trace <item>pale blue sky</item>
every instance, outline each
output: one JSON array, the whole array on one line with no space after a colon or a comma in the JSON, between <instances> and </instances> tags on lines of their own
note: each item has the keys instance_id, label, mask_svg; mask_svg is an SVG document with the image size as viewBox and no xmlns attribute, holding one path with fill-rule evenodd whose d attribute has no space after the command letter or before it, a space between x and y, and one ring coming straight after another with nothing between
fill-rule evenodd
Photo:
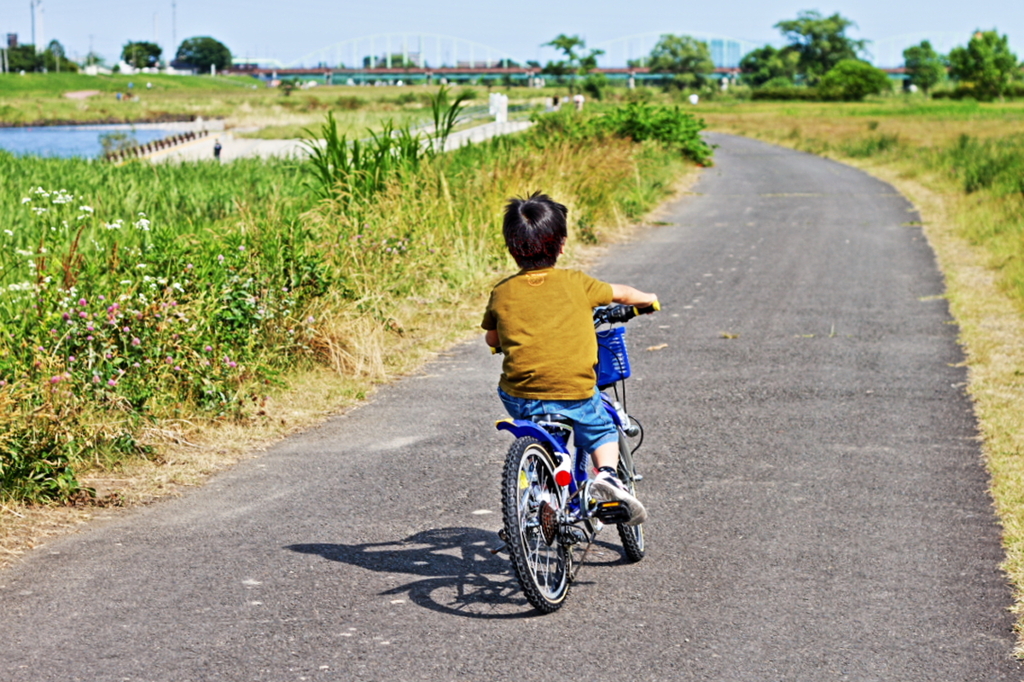
<instances>
[{"instance_id":1,"label":"pale blue sky","mask_svg":"<svg viewBox=\"0 0 1024 682\"><path fill-rule=\"evenodd\" d=\"M1020 58L1024 56L1024 4L1018 0L886 0L840 0L825 4L792 0L761 1L743 0L709 3L633 0L614 2L606 0L520 0L511 4L477 0L402 0L380 1L294 0L279 3L260 0L176 0L176 41L195 35L212 35L226 44L237 57L272 57L286 63L342 41L380 33L440 34L474 41L523 60L554 58L556 53L539 46L560 33L582 35L591 47L628 35L655 33L694 33L723 35L757 43L780 43L780 35L773 25L781 19L794 18L801 9L816 9L827 15L837 11L859 25L850 35L875 41L873 50L879 62L897 60L904 44L929 37L941 50L966 41L974 30L995 28L1008 35ZM71 56L84 56L91 47L108 58L115 58L127 40L158 40L167 53L172 51L172 0L42 0L42 22L36 25L44 40L59 38ZM0 0L0 33L17 32L22 43L31 41L30 0ZM610 62L622 62L630 49L634 57L650 43L637 40L630 45L620 44L609 54ZM351 61L351 44L324 56L331 63L339 53L343 61ZM439 50L449 51L428 39L423 48L429 62ZM359 58L369 51L367 43L356 47ZM457 48L460 60L468 57L464 46ZM385 48L379 40L374 47L381 54Z\"/></svg>"}]
</instances>

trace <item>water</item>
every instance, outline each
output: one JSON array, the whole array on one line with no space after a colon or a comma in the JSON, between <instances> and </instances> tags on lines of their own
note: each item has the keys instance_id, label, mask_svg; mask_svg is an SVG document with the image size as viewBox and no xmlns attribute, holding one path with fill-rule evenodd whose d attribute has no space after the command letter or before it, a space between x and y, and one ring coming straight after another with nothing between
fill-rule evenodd
<instances>
[{"instance_id":1,"label":"water","mask_svg":"<svg viewBox=\"0 0 1024 682\"><path fill-rule=\"evenodd\" d=\"M0 148L17 155L34 155L44 157L57 157L66 158L75 157L96 158L102 154L101 135L116 132L122 132L134 138L138 144L143 144L170 136L182 132L179 127L155 127L160 124L141 124L134 126L126 124L106 125L55 126L0 128Z\"/></svg>"}]
</instances>

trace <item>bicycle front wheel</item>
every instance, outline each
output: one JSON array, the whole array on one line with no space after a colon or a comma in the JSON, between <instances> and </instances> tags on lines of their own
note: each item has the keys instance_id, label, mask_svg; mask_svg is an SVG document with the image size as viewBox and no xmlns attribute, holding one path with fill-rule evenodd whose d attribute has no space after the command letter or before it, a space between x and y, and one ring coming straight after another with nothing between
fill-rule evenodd
<instances>
[{"instance_id":1,"label":"bicycle front wheel","mask_svg":"<svg viewBox=\"0 0 1024 682\"><path fill-rule=\"evenodd\" d=\"M561 542L559 530L559 494L554 478L555 466L552 455L540 441L532 437L521 437L514 442L508 453L504 469L502 489L504 522L508 539L508 547L515 575L529 603L542 613L550 613L560 608L568 593L570 582L571 549Z\"/></svg>"},{"instance_id":2,"label":"bicycle front wheel","mask_svg":"<svg viewBox=\"0 0 1024 682\"><path fill-rule=\"evenodd\" d=\"M645 542L643 524L631 525L617 524L617 528L626 558L629 562L634 563L640 561L645 555ZM620 431L619 438L619 456L618 475L620 479L627 487L631 494L636 495L635 469L628 442Z\"/></svg>"}]
</instances>

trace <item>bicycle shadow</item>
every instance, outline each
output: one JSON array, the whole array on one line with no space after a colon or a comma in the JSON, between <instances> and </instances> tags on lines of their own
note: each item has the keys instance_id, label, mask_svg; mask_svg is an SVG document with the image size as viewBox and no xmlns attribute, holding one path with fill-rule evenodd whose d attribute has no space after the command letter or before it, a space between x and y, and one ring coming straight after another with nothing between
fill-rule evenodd
<instances>
[{"instance_id":1,"label":"bicycle shadow","mask_svg":"<svg viewBox=\"0 0 1024 682\"><path fill-rule=\"evenodd\" d=\"M333 544L321 543L288 545L284 548L299 553L318 555L326 559L388 574L407 574L417 578L380 594L387 596L406 594L412 602L424 608L461 617L488 619L510 619L536 616L540 613L532 609L523 595L506 555L494 555L488 550L500 544L495 533L472 527L452 527L422 531L399 541L355 544ZM621 558L613 546L598 542L595 546L613 550L616 561L602 561L591 552L587 565L604 565L621 563ZM577 579L575 586L588 584Z\"/></svg>"}]
</instances>

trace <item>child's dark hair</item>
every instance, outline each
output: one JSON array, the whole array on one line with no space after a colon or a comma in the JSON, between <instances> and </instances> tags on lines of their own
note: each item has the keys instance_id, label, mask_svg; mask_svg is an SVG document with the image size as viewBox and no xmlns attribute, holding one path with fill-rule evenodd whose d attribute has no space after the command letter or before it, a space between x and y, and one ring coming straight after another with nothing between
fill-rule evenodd
<instances>
[{"instance_id":1,"label":"child's dark hair","mask_svg":"<svg viewBox=\"0 0 1024 682\"><path fill-rule=\"evenodd\" d=\"M508 249L518 265L524 269L538 269L554 266L560 254L562 245L567 237L566 217L567 208L544 194L536 192L526 199L513 199L507 204L503 224L503 235Z\"/></svg>"}]
</instances>

